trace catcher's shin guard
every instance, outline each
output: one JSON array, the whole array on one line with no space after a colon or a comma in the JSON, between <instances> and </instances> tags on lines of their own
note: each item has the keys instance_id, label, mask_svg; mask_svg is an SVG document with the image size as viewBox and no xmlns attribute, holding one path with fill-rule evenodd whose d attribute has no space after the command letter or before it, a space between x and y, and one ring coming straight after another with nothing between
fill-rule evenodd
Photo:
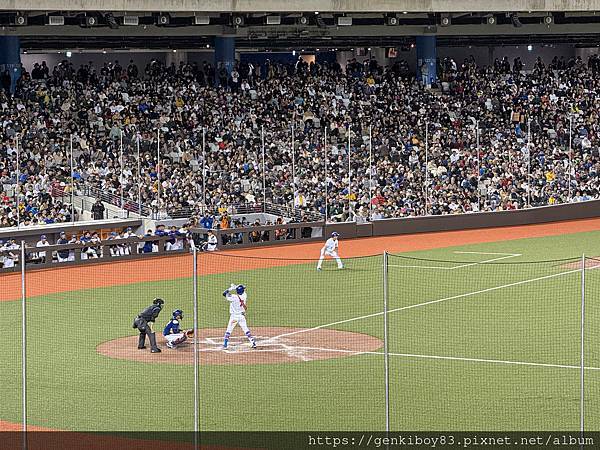
<instances>
[{"instance_id":1,"label":"catcher's shin guard","mask_svg":"<svg viewBox=\"0 0 600 450\"><path fill-rule=\"evenodd\" d=\"M139 334L138 349L144 349L145 347L145 339L146 335L145 333L141 333Z\"/></svg>"},{"instance_id":2,"label":"catcher's shin guard","mask_svg":"<svg viewBox=\"0 0 600 450\"><path fill-rule=\"evenodd\" d=\"M159 349L156 343L156 336L154 332L148 334L149 342L150 340L151 349L153 352L157 352Z\"/></svg>"},{"instance_id":3,"label":"catcher's shin guard","mask_svg":"<svg viewBox=\"0 0 600 450\"><path fill-rule=\"evenodd\" d=\"M186 341L187 340L187 336L184 332L183 335L179 338L171 342L174 345L178 345Z\"/></svg>"}]
</instances>

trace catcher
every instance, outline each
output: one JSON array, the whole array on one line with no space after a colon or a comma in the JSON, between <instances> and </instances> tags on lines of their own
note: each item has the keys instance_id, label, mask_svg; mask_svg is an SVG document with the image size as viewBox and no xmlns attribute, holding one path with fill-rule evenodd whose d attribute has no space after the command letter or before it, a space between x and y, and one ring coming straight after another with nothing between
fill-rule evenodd
<instances>
[{"instance_id":1,"label":"catcher","mask_svg":"<svg viewBox=\"0 0 600 450\"><path fill-rule=\"evenodd\" d=\"M179 309L172 312L172 318L167 324L164 329L163 334L167 343L167 347L171 349L175 349L179 345L185 342L189 337L193 336L193 330L182 330L180 322L183 317L183 311Z\"/></svg>"}]
</instances>

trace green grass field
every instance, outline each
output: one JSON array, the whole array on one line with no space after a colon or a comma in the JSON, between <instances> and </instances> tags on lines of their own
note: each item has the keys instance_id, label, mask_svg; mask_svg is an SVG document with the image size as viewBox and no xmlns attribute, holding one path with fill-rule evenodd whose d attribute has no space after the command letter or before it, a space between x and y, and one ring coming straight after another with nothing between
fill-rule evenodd
<instances>
[{"instance_id":1,"label":"green grass field","mask_svg":"<svg viewBox=\"0 0 600 450\"><path fill-rule=\"evenodd\" d=\"M591 256L600 255L600 231L561 236L481 244L388 256L388 307L390 422L393 430L576 430L580 422L581 274L570 266L583 252ZM85 290L28 298L27 307L28 424L71 430L193 430L193 366L143 363L113 359L96 354L96 346L105 341L132 334L131 319L157 295L168 301L158 323L164 325L175 307L185 310L184 326L192 326L192 279L180 277L178 267L171 268L173 280ZM200 430L385 430L385 385L383 349L376 352L335 359L288 364L200 366ZM220 293L233 282L248 285L250 327L265 326L315 327L320 326L384 337L383 256L346 259L347 270L337 271L332 261L318 274L314 261L254 270L255 260L202 255L200 264L234 266L236 272L199 277L199 327L225 327L229 313ZM600 429L600 270L586 270L585 381L586 429ZM0 420L21 421L21 303L15 301L0 303L0 329L7 330L0 374L3 404ZM570 258L574 260L527 264L521 262ZM498 258L504 258L484 264L474 263Z\"/></svg>"}]
</instances>

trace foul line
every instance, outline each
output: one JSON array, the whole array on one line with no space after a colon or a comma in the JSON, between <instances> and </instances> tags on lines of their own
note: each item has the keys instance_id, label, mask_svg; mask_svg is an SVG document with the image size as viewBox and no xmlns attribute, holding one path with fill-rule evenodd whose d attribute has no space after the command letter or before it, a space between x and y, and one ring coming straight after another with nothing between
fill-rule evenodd
<instances>
[{"instance_id":1,"label":"foul line","mask_svg":"<svg viewBox=\"0 0 600 450\"><path fill-rule=\"evenodd\" d=\"M552 278L580 272L582 269L576 269L568 271L516 282L472 292L457 295L412 305L397 308L389 310L388 314L395 312L411 309L452 300L462 298L464 298L480 294L494 291L506 288L525 284ZM316 327L303 329L281 334L268 339L268 341L274 340L279 338L312 331L332 326L382 315L385 313L383 311L375 313L343 320L317 326ZM587 270L593 270L593 268Z\"/></svg>"},{"instance_id":2,"label":"foul line","mask_svg":"<svg viewBox=\"0 0 600 450\"><path fill-rule=\"evenodd\" d=\"M446 356L397 353L389 352L388 356L394 356L410 358L447 360L454 360L472 362L480 362L496 364L521 365L528 366L548 367L553 368L581 369L581 365L571 365L544 363L527 362L506 360L485 359L477 358L456 357ZM373 355L385 356L385 353L381 352L367 351L358 351L339 349L334 349L315 347L295 346L296 349L301 349L328 352L334 352L349 353L355 355L360 355L364 354ZM586 370L600 370L600 367L585 367Z\"/></svg>"},{"instance_id":3,"label":"foul line","mask_svg":"<svg viewBox=\"0 0 600 450\"><path fill-rule=\"evenodd\" d=\"M466 254L489 255L504 255L499 257L481 261L470 263L463 264L456 266L449 267L439 266L432 266L410 265L400 265L388 264L388 267L401 268L410 268L429 269L450 270L454 270L467 267L494 262L506 259L522 256L522 254L505 253L485 252L456 251L452 253L459 254Z\"/></svg>"}]
</instances>

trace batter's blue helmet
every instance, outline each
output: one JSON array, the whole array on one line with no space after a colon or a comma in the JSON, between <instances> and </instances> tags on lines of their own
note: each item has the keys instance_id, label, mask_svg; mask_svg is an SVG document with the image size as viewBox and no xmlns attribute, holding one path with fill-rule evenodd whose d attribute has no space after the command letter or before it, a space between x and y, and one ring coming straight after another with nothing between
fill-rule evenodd
<instances>
[{"instance_id":1,"label":"batter's blue helmet","mask_svg":"<svg viewBox=\"0 0 600 450\"><path fill-rule=\"evenodd\" d=\"M178 316L181 318L183 318L183 311L179 309L172 311L172 315L174 319Z\"/></svg>"},{"instance_id":2,"label":"batter's blue helmet","mask_svg":"<svg viewBox=\"0 0 600 450\"><path fill-rule=\"evenodd\" d=\"M331 235L331 237L338 237L339 235L339 233L335 232L334 231Z\"/></svg>"},{"instance_id":3,"label":"batter's blue helmet","mask_svg":"<svg viewBox=\"0 0 600 450\"><path fill-rule=\"evenodd\" d=\"M236 289L237 294L241 295L242 294L245 292L245 286L240 284L240 285L237 286Z\"/></svg>"}]
</instances>

